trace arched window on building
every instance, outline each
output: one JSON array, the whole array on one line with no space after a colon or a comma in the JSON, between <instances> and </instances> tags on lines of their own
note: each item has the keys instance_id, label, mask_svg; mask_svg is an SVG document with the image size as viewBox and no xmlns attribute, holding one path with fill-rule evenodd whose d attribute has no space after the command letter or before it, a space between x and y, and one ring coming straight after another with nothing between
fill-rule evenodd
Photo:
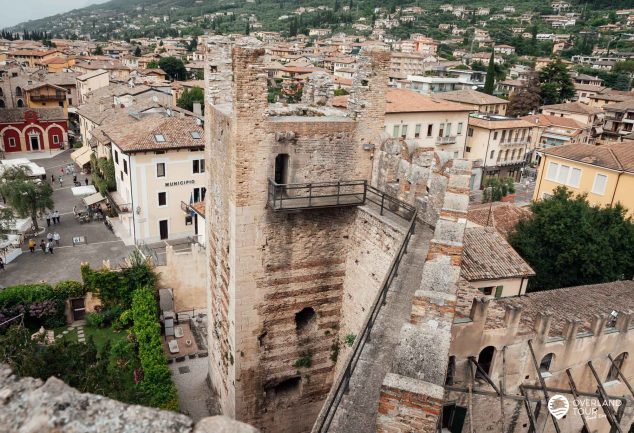
<instances>
[{"instance_id":1,"label":"arched window on building","mask_svg":"<svg viewBox=\"0 0 634 433\"><path fill-rule=\"evenodd\" d=\"M552 353L547 353L542 359L540 363L539 368L540 373L542 376L549 375L553 360L554 360L554 354Z\"/></svg>"},{"instance_id":2,"label":"arched window on building","mask_svg":"<svg viewBox=\"0 0 634 433\"><path fill-rule=\"evenodd\" d=\"M491 375L491 369L495 352L495 348L492 346L488 346L483 349L480 353L477 361L481 368L487 375ZM478 368L476 371L476 378L480 378L484 379L484 377Z\"/></svg>"},{"instance_id":3,"label":"arched window on building","mask_svg":"<svg viewBox=\"0 0 634 433\"><path fill-rule=\"evenodd\" d=\"M620 370L622 373L623 369L624 363L628 356L628 352L624 352L613 359L613 363L610 363L610 369L606 381L610 381L619 380L619 375L618 371Z\"/></svg>"},{"instance_id":4,"label":"arched window on building","mask_svg":"<svg viewBox=\"0 0 634 433\"><path fill-rule=\"evenodd\" d=\"M17 86L15 90L15 93L16 97L22 97L23 95L23 91L21 87Z\"/></svg>"},{"instance_id":5,"label":"arched window on building","mask_svg":"<svg viewBox=\"0 0 634 433\"><path fill-rule=\"evenodd\" d=\"M24 107L24 103L22 99L18 99L16 104L18 108L20 108Z\"/></svg>"}]
</instances>

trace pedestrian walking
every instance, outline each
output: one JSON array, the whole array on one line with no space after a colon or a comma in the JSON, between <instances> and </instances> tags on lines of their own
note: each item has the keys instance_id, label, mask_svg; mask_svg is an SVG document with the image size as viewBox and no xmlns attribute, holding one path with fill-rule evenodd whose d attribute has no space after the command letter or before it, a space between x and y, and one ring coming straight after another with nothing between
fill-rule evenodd
<instances>
[{"instance_id":1,"label":"pedestrian walking","mask_svg":"<svg viewBox=\"0 0 634 433\"><path fill-rule=\"evenodd\" d=\"M46 215L47 228L48 227L50 227L51 223L51 214L49 211Z\"/></svg>"},{"instance_id":2,"label":"pedestrian walking","mask_svg":"<svg viewBox=\"0 0 634 433\"><path fill-rule=\"evenodd\" d=\"M59 224L60 222L60 215L58 211L56 209L53 214L53 219L55 224Z\"/></svg>"},{"instance_id":3,"label":"pedestrian walking","mask_svg":"<svg viewBox=\"0 0 634 433\"><path fill-rule=\"evenodd\" d=\"M51 174L51 181L54 185L55 179L55 178L54 174Z\"/></svg>"},{"instance_id":4,"label":"pedestrian walking","mask_svg":"<svg viewBox=\"0 0 634 433\"><path fill-rule=\"evenodd\" d=\"M77 175L73 175L73 184L75 184L76 186L77 182Z\"/></svg>"},{"instance_id":5,"label":"pedestrian walking","mask_svg":"<svg viewBox=\"0 0 634 433\"><path fill-rule=\"evenodd\" d=\"M85 185L88 186L89 182L89 180L87 176L85 179Z\"/></svg>"},{"instance_id":6,"label":"pedestrian walking","mask_svg":"<svg viewBox=\"0 0 634 433\"><path fill-rule=\"evenodd\" d=\"M60 236L58 232L55 232L53 235L53 239L55 242L56 246L60 246Z\"/></svg>"},{"instance_id":7,"label":"pedestrian walking","mask_svg":"<svg viewBox=\"0 0 634 433\"><path fill-rule=\"evenodd\" d=\"M0 271L4 271L5 269L5 267L3 259L0 256Z\"/></svg>"},{"instance_id":8,"label":"pedestrian walking","mask_svg":"<svg viewBox=\"0 0 634 433\"><path fill-rule=\"evenodd\" d=\"M51 254L54 254L54 247L52 242L48 242L46 245L46 247L47 251Z\"/></svg>"},{"instance_id":9,"label":"pedestrian walking","mask_svg":"<svg viewBox=\"0 0 634 433\"><path fill-rule=\"evenodd\" d=\"M59 176L59 181L60 189L63 185L63 177L61 176Z\"/></svg>"},{"instance_id":10,"label":"pedestrian walking","mask_svg":"<svg viewBox=\"0 0 634 433\"><path fill-rule=\"evenodd\" d=\"M29 239L28 243L28 247L31 253L35 253L34 252L36 245L36 241L33 239Z\"/></svg>"},{"instance_id":11,"label":"pedestrian walking","mask_svg":"<svg viewBox=\"0 0 634 433\"><path fill-rule=\"evenodd\" d=\"M50 232L48 232L46 237L48 242L51 242L53 239L53 234Z\"/></svg>"},{"instance_id":12,"label":"pedestrian walking","mask_svg":"<svg viewBox=\"0 0 634 433\"><path fill-rule=\"evenodd\" d=\"M46 244L43 238L40 243L40 247L45 254L46 252Z\"/></svg>"}]
</instances>

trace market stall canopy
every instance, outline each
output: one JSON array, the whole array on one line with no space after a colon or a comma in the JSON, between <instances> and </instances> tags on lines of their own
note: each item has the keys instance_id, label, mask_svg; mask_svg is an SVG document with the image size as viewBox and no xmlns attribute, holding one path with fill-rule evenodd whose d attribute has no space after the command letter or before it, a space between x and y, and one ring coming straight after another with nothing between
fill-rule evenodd
<instances>
[{"instance_id":1,"label":"market stall canopy","mask_svg":"<svg viewBox=\"0 0 634 433\"><path fill-rule=\"evenodd\" d=\"M24 167L29 171L28 176L32 178L40 178L46 175L45 169L44 168L25 158L15 158L17 159L4 160L0 161L0 174L2 174L6 169L16 167Z\"/></svg>"},{"instance_id":2,"label":"market stall canopy","mask_svg":"<svg viewBox=\"0 0 634 433\"><path fill-rule=\"evenodd\" d=\"M71 158L78 166L82 167L87 164L90 163L90 159L92 152L91 148L88 146L84 146L71 153Z\"/></svg>"},{"instance_id":3,"label":"market stall canopy","mask_svg":"<svg viewBox=\"0 0 634 433\"><path fill-rule=\"evenodd\" d=\"M94 186L95 185L86 185L88 186L84 186L72 187L72 192L74 196L82 196L94 194L97 192Z\"/></svg>"},{"instance_id":4,"label":"market stall canopy","mask_svg":"<svg viewBox=\"0 0 634 433\"><path fill-rule=\"evenodd\" d=\"M94 204L98 203L106 199L100 192L96 192L98 193L93 194L82 199L86 206L90 206Z\"/></svg>"}]
</instances>

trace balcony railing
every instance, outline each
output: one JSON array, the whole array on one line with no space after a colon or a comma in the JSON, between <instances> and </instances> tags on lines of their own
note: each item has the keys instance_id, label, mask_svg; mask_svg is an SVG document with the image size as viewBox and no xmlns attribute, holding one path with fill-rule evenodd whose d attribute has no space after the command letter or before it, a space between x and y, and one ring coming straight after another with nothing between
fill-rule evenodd
<instances>
[{"instance_id":1,"label":"balcony railing","mask_svg":"<svg viewBox=\"0 0 634 433\"><path fill-rule=\"evenodd\" d=\"M267 206L276 211L292 211L301 209L352 206L364 204L366 199L366 180L328 182L285 184L279 184L269 179L268 188L268 195Z\"/></svg>"},{"instance_id":2,"label":"balcony railing","mask_svg":"<svg viewBox=\"0 0 634 433\"><path fill-rule=\"evenodd\" d=\"M58 95L50 94L52 95L31 95L29 96L30 100L36 102L57 101L63 101L66 99L66 95L62 94Z\"/></svg>"},{"instance_id":3,"label":"balcony railing","mask_svg":"<svg viewBox=\"0 0 634 433\"><path fill-rule=\"evenodd\" d=\"M449 144L455 144L457 140L457 137L455 136L447 136L443 137L437 137L436 140L436 144L442 145Z\"/></svg>"},{"instance_id":4,"label":"balcony railing","mask_svg":"<svg viewBox=\"0 0 634 433\"><path fill-rule=\"evenodd\" d=\"M387 211L409 221L416 211L414 207L371 186L364 180L287 184L278 184L269 178L267 207L277 212L288 212L306 209L313 209L337 207L356 206L371 203L377 205L381 216ZM181 207L187 206L182 202Z\"/></svg>"},{"instance_id":5,"label":"balcony railing","mask_svg":"<svg viewBox=\"0 0 634 433\"><path fill-rule=\"evenodd\" d=\"M530 136L529 138L523 139L513 140L501 142L500 143L501 146L522 146L530 144Z\"/></svg>"}]
</instances>

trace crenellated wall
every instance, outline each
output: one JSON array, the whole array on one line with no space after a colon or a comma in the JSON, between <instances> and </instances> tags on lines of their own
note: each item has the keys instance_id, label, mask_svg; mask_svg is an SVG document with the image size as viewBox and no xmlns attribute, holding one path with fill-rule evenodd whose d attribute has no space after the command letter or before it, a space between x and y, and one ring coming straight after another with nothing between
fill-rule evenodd
<instances>
[{"instance_id":1,"label":"crenellated wall","mask_svg":"<svg viewBox=\"0 0 634 433\"><path fill-rule=\"evenodd\" d=\"M451 330L456 307L456 295L459 276L468 201L468 185L471 163L465 160L453 160L444 165L444 170L437 170L435 175L444 177L444 198L426 260L420 285L413 298L410 322L403 326L392 372L385 377L381 391L377 428L378 432L415 432L435 433L443 402L443 390L451 340Z\"/></svg>"}]
</instances>

